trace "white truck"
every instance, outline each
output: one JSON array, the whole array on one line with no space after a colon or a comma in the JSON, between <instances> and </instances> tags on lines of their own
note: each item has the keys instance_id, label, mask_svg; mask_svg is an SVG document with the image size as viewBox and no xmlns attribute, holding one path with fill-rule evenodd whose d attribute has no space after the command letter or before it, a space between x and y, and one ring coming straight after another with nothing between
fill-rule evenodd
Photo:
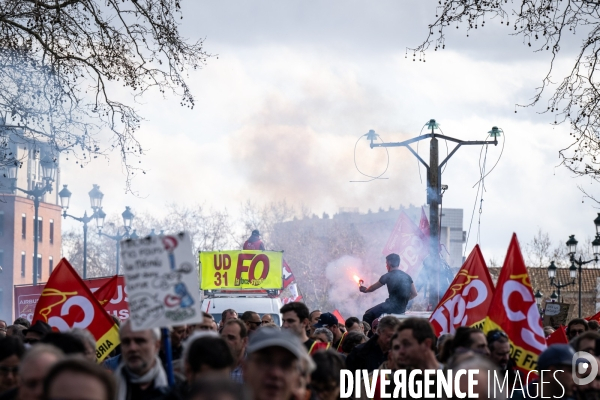
<instances>
[{"instance_id":1,"label":"white truck","mask_svg":"<svg viewBox=\"0 0 600 400\"><path fill-rule=\"evenodd\" d=\"M205 297L202 304L202 310L212 315L217 323L220 322L222 312L228 309L234 309L240 317L245 311L253 311L259 314L261 317L266 314L270 314L275 324L281 327L281 315L279 311L283 304L280 298L275 298L262 294L241 294L226 293L222 294L214 293L207 297Z\"/></svg>"}]
</instances>

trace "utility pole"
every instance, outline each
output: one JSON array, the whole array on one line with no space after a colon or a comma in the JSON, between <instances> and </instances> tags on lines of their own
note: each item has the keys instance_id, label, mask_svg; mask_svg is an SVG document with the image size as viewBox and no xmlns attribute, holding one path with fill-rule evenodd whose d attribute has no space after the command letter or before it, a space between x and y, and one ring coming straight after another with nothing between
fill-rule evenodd
<instances>
[{"instance_id":1,"label":"utility pole","mask_svg":"<svg viewBox=\"0 0 600 400\"><path fill-rule=\"evenodd\" d=\"M433 272L439 274L440 268L439 246L440 240L440 220L439 209L441 201L441 183L442 168L461 146L466 145L486 145L493 144L495 147L498 143L497 138L500 134L501 130L494 126L489 133L494 141L465 141L435 133L438 125L435 119L431 119L426 125L432 132L401 142L387 143L373 143L377 136L376 131L371 130L366 135L368 140L370 140L370 147L405 147L425 166L427 173L427 203L430 207L429 224L430 222L430 247L428 261L431 265ZM430 138L430 156L428 165L410 145L410 144ZM439 302L440 298L439 281L433 282L429 280L429 297L428 302L431 307L435 307ZM457 144L441 163L439 161L439 149L438 138L450 141Z\"/></svg>"}]
</instances>

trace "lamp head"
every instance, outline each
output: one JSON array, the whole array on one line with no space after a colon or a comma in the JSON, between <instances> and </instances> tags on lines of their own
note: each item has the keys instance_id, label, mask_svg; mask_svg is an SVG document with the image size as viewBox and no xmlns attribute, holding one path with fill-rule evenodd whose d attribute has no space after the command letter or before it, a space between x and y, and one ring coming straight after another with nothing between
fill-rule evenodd
<instances>
[{"instance_id":1,"label":"lamp head","mask_svg":"<svg viewBox=\"0 0 600 400\"><path fill-rule=\"evenodd\" d=\"M556 268L555 264L553 260L548 268L548 275L550 279L554 279L556 276L557 266Z\"/></svg>"},{"instance_id":2,"label":"lamp head","mask_svg":"<svg viewBox=\"0 0 600 400\"><path fill-rule=\"evenodd\" d=\"M93 189L88 193L89 195L91 207L95 210L102 207L102 201L104 194L99 190L99 186L95 184L93 184Z\"/></svg>"},{"instance_id":3,"label":"lamp head","mask_svg":"<svg viewBox=\"0 0 600 400\"><path fill-rule=\"evenodd\" d=\"M103 229L104 223L106 217L106 213L104 212L103 212L102 208L100 208L95 211L94 217L96 221L97 227L99 230L100 231Z\"/></svg>"},{"instance_id":4,"label":"lamp head","mask_svg":"<svg viewBox=\"0 0 600 400\"><path fill-rule=\"evenodd\" d=\"M72 193L68 190L67 185L63 185L63 189L58 193L61 205L61 207L65 210L69 209L70 200Z\"/></svg>"},{"instance_id":5,"label":"lamp head","mask_svg":"<svg viewBox=\"0 0 600 400\"><path fill-rule=\"evenodd\" d=\"M575 235L571 235L570 234L569 239L566 243L566 244L568 248L568 253L570 256L574 256L575 255L578 242L575 238Z\"/></svg>"},{"instance_id":6,"label":"lamp head","mask_svg":"<svg viewBox=\"0 0 600 400\"><path fill-rule=\"evenodd\" d=\"M571 266L569 268L569 274L571 279L575 279L577 275L577 268L574 263L575 262L571 262Z\"/></svg>"},{"instance_id":7,"label":"lamp head","mask_svg":"<svg viewBox=\"0 0 600 400\"><path fill-rule=\"evenodd\" d=\"M125 229L128 230L131 228L132 221L134 217L134 215L131 211L129 206L126 206L126 209L122 214L123 221Z\"/></svg>"},{"instance_id":8,"label":"lamp head","mask_svg":"<svg viewBox=\"0 0 600 400\"><path fill-rule=\"evenodd\" d=\"M50 157L46 154L40 161L40 165L42 170L42 178L50 182L54 182L57 168L56 164L56 160Z\"/></svg>"}]
</instances>

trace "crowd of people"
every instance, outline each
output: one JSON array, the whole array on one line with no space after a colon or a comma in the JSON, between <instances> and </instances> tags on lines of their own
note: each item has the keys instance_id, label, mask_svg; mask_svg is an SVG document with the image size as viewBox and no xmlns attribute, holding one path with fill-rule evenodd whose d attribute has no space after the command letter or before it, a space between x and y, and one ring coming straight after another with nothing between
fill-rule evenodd
<instances>
[{"instance_id":1,"label":"crowd of people","mask_svg":"<svg viewBox=\"0 0 600 400\"><path fill-rule=\"evenodd\" d=\"M600 364L596 347L600 338L598 322L575 319L569 322L566 331L570 343L551 345L539 356L537 370L548 370L555 379L529 380L515 367L507 335L498 329L485 334L478 328L460 326L454 334L437 338L430 321L420 318L399 318L389 315L374 320L372 326L352 316L342 323L331 313L315 310L311 312L304 303L294 302L281 307L282 325L278 326L271 315L248 311L224 310L218 324L211 314L204 313L203 323L173 327L170 332L175 384L169 385L165 350L162 346L160 329L133 331L128 321L120 323L120 346L101 364L96 363L95 340L88 331L79 329L58 333L39 320L31 326L26 319L19 318L10 326L0 320L0 399L123 400L127 399L260 400L327 400L340 398L340 376L343 369L366 371L371 385L375 385L374 399L381 398L380 388L386 375L401 370L478 369L481 376L473 390L481 398L538 398L542 391L544 397L586 400L600 399L600 368L591 383L579 386L574 384L572 361L576 351L588 352ZM495 392L488 387L494 383L487 378L489 372L508 377L509 386ZM391 382L383 392L392 395L395 382L387 377ZM353 398L369 398L363 389L359 395L355 390ZM459 385L466 393L467 380L461 378ZM545 334L550 335L554 328L546 327Z\"/></svg>"}]
</instances>

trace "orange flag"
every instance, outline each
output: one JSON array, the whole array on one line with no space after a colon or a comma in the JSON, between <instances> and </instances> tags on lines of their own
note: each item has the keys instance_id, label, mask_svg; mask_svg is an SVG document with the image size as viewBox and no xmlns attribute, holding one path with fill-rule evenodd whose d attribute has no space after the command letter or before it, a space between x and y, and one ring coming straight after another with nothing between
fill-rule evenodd
<instances>
[{"instance_id":1,"label":"orange flag","mask_svg":"<svg viewBox=\"0 0 600 400\"><path fill-rule=\"evenodd\" d=\"M430 318L437 336L449 333L453 334L458 326L471 326L482 327L489 309L494 291L493 283L479 246L476 245L458 273Z\"/></svg>"},{"instance_id":2,"label":"orange flag","mask_svg":"<svg viewBox=\"0 0 600 400\"><path fill-rule=\"evenodd\" d=\"M102 286L93 292L94 296L103 307L113 298L117 290L117 285L118 277L119 276L115 275Z\"/></svg>"},{"instance_id":3,"label":"orange flag","mask_svg":"<svg viewBox=\"0 0 600 400\"><path fill-rule=\"evenodd\" d=\"M518 368L525 372L536 369L538 355L546 348L546 344L540 314L534 297L530 280L520 249L517 239L516 234L513 234L504 263L502 267L484 326L484 331L488 332L493 329L501 329L508 335L511 346L511 356L515 361Z\"/></svg>"},{"instance_id":4,"label":"orange flag","mask_svg":"<svg viewBox=\"0 0 600 400\"><path fill-rule=\"evenodd\" d=\"M96 350L97 362L101 362L120 342L118 328L113 320L94 296L67 260L63 258L52 273L41 294L33 316L32 324L39 320L47 323L57 331L67 331L72 328L80 328L89 330L96 339Z\"/></svg>"}]
</instances>

